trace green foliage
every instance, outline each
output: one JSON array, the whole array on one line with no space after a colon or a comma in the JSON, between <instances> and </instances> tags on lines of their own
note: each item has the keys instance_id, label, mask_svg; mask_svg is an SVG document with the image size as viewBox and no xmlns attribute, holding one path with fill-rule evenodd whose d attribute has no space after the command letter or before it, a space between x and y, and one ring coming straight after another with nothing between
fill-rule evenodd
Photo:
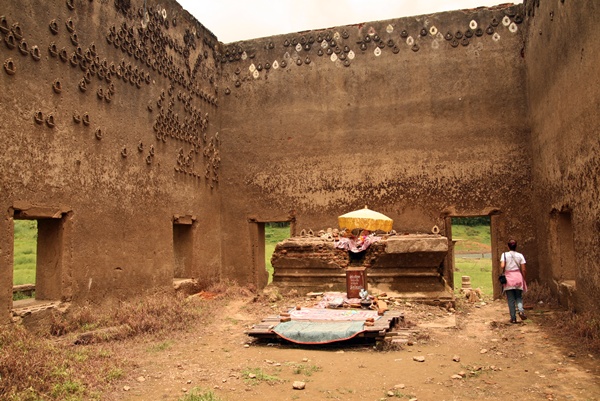
<instances>
[{"instance_id":1,"label":"green foliage","mask_svg":"<svg viewBox=\"0 0 600 401\"><path fill-rule=\"evenodd\" d=\"M33 220L14 220L14 264L13 285L30 284L35 284L36 268L37 236L38 236L37 227L37 221Z\"/></svg>"},{"instance_id":2,"label":"green foliage","mask_svg":"<svg viewBox=\"0 0 600 401\"><path fill-rule=\"evenodd\" d=\"M276 244L290 237L290 229L289 222L274 222L270 223L265 223L265 267L269 274L268 282L270 283L272 280L273 268L271 264L271 258L275 249Z\"/></svg>"},{"instance_id":3,"label":"green foliage","mask_svg":"<svg viewBox=\"0 0 600 401\"><path fill-rule=\"evenodd\" d=\"M19 292L13 293L13 301L17 301L25 299L34 298L35 298L35 291L33 291L31 296L28 295L22 292Z\"/></svg>"},{"instance_id":4,"label":"green foliage","mask_svg":"<svg viewBox=\"0 0 600 401\"><path fill-rule=\"evenodd\" d=\"M204 391L198 388L193 388L189 393L184 396L179 398L178 401L221 401L221 398L217 397L211 390Z\"/></svg>"},{"instance_id":5,"label":"green foliage","mask_svg":"<svg viewBox=\"0 0 600 401\"><path fill-rule=\"evenodd\" d=\"M274 223L265 224L265 242L274 244L290 237L290 228L289 223L284 223L283 222L284 226L273 226Z\"/></svg>"},{"instance_id":6,"label":"green foliage","mask_svg":"<svg viewBox=\"0 0 600 401\"><path fill-rule=\"evenodd\" d=\"M452 217L452 226L458 225L467 226L488 226L489 228L490 222L490 216L479 216L475 217Z\"/></svg>"}]
</instances>

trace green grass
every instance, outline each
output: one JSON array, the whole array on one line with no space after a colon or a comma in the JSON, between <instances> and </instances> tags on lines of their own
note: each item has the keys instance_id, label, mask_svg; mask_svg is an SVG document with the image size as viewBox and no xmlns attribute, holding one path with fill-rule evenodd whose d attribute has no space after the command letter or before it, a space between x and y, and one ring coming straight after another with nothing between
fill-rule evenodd
<instances>
[{"instance_id":1,"label":"green grass","mask_svg":"<svg viewBox=\"0 0 600 401\"><path fill-rule=\"evenodd\" d=\"M189 393L184 396L179 398L178 401L221 401L221 398L215 395L212 391L208 390L209 391L204 391L198 388L193 388Z\"/></svg>"},{"instance_id":2,"label":"green grass","mask_svg":"<svg viewBox=\"0 0 600 401\"><path fill-rule=\"evenodd\" d=\"M480 288L485 296L493 296L492 267L492 263L491 259L479 259L455 258L454 285L455 291L459 291L462 286L462 276L469 276L470 278L472 288Z\"/></svg>"},{"instance_id":3,"label":"green grass","mask_svg":"<svg viewBox=\"0 0 600 401\"><path fill-rule=\"evenodd\" d=\"M107 374L106 372L105 378L106 382L110 383L118 380L125 376L125 372L120 368L115 368L117 367L110 369Z\"/></svg>"},{"instance_id":4,"label":"green grass","mask_svg":"<svg viewBox=\"0 0 600 401\"><path fill-rule=\"evenodd\" d=\"M158 344L153 345L147 349L147 351L152 353L165 351L171 348L174 342L166 340Z\"/></svg>"},{"instance_id":5,"label":"green grass","mask_svg":"<svg viewBox=\"0 0 600 401\"><path fill-rule=\"evenodd\" d=\"M319 366L311 364L293 364L293 373L295 374L307 376L312 376L313 373L318 372L322 370Z\"/></svg>"},{"instance_id":6,"label":"green grass","mask_svg":"<svg viewBox=\"0 0 600 401\"><path fill-rule=\"evenodd\" d=\"M462 276L470 276L471 286L474 288L480 288L485 296L492 296L493 292L492 264L492 260L488 258L463 258L455 256L460 254L491 253L491 238L489 225L476 225L472 226L464 225L452 225L452 232L453 239L458 239L454 248L455 258L454 287L457 292L462 288Z\"/></svg>"},{"instance_id":7,"label":"green grass","mask_svg":"<svg viewBox=\"0 0 600 401\"><path fill-rule=\"evenodd\" d=\"M271 258L274 251L277 243L282 241L290 237L290 230L289 223L266 223L265 226L265 267L269 274L268 284L272 281L273 268L271 264Z\"/></svg>"},{"instance_id":8,"label":"green grass","mask_svg":"<svg viewBox=\"0 0 600 401\"><path fill-rule=\"evenodd\" d=\"M491 238L489 225L470 226L460 225L452 225L452 236L454 240L458 240L455 246L455 253L487 253L491 252Z\"/></svg>"},{"instance_id":9,"label":"green grass","mask_svg":"<svg viewBox=\"0 0 600 401\"><path fill-rule=\"evenodd\" d=\"M36 270L37 233L37 221L33 220L14 220L14 262L13 285L30 284L35 284Z\"/></svg>"},{"instance_id":10,"label":"green grass","mask_svg":"<svg viewBox=\"0 0 600 401\"><path fill-rule=\"evenodd\" d=\"M264 372L259 368L247 368L242 371L242 375L243 379L246 384L257 385L262 382L270 384L274 384L282 382L282 379L276 376L268 374Z\"/></svg>"}]
</instances>

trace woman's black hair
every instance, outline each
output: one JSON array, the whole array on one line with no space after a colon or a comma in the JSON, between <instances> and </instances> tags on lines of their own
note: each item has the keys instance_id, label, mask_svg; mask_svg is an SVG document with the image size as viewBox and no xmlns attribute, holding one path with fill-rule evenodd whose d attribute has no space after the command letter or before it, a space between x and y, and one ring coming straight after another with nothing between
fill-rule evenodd
<instances>
[{"instance_id":1,"label":"woman's black hair","mask_svg":"<svg viewBox=\"0 0 600 401\"><path fill-rule=\"evenodd\" d=\"M512 239L508 241L508 248L513 251L515 251L517 247L517 241L516 241Z\"/></svg>"}]
</instances>

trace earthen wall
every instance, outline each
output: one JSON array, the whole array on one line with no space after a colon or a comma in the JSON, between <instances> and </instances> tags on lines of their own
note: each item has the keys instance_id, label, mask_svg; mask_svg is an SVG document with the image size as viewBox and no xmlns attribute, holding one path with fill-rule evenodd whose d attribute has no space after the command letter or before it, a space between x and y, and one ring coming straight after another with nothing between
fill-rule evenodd
<instances>
[{"instance_id":1,"label":"earthen wall","mask_svg":"<svg viewBox=\"0 0 600 401\"><path fill-rule=\"evenodd\" d=\"M532 139L532 174L534 182L536 229L542 278L556 292L560 294L563 302L574 308L597 310L600 305L600 206L599 202L600 150L600 90L600 75L598 67L600 60L600 39L596 33L597 17L600 10L600 3L589 1L552 0L548 1L527 1L526 6L529 29L526 39L525 54Z\"/></svg>"},{"instance_id":2,"label":"earthen wall","mask_svg":"<svg viewBox=\"0 0 600 401\"><path fill-rule=\"evenodd\" d=\"M266 283L262 223L270 221L292 221L292 230L335 228L338 215L367 205L393 218L400 233L429 233L435 224L449 236L448 216L492 215L493 257L496 261L508 238L516 238L527 258L529 276L568 290L571 300L586 307L597 306L600 284L598 261L600 217L597 180L599 169L597 36L592 35L596 3L555 0L401 18L224 44L173 1L164 2L75 0L5 2L0 19L0 134L4 144L0 150L0 286L1 322L10 317L13 258L13 219L38 219L44 252L41 291L47 298L84 302L171 286L174 275L186 274L206 285L222 277L261 287ZM174 229L174 224L189 225L191 229Z\"/></svg>"},{"instance_id":3,"label":"earthen wall","mask_svg":"<svg viewBox=\"0 0 600 401\"><path fill-rule=\"evenodd\" d=\"M222 185L224 231L248 232L247 226L262 221L295 220L297 230L337 227L337 216L366 205L393 218L398 232L429 233L435 224L444 231L445 215L461 216L499 214L494 258L498 258L509 236L518 238L529 257L531 275L537 274L535 237L533 227L528 114L525 86L525 66L523 56L523 15L520 6L452 12L383 21L271 37L226 45L221 56L223 68L222 132L225 144L222 157L228 185ZM242 235L223 242L223 269L244 281L258 278L251 262L254 244L253 238Z\"/></svg>"},{"instance_id":4,"label":"earthen wall","mask_svg":"<svg viewBox=\"0 0 600 401\"><path fill-rule=\"evenodd\" d=\"M40 257L50 263L38 263L39 298L98 302L108 297L124 297L159 288L171 288L174 276L174 224L191 224L190 239L195 251L185 256L194 258L188 275L206 283L219 277L220 256L218 102L219 64L215 64L216 37L173 1L95 1L83 0L51 1L4 1L0 13L0 127L0 211L0 321L7 319L12 303L13 247L13 218L31 218L40 220L40 241L48 251Z\"/></svg>"}]
</instances>

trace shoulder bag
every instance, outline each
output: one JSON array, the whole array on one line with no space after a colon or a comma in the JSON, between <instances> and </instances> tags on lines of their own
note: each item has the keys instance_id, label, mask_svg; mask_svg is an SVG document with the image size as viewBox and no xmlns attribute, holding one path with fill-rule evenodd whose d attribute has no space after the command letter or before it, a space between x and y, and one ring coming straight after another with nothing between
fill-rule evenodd
<instances>
[{"instance_id":1,"label":"shoulder bag","mask_svg":"<svg viewBox=\"0 0 600 401\"><path fill-rule=\"evenodd\" d=\"M503 272L499 275L498 279L501 285L503 285L507 283L507 281L506 277L504 273L504 267L502 271ZM506 256L504 252L505 265L506 267Z\"/></svg>"}]
</instances>

